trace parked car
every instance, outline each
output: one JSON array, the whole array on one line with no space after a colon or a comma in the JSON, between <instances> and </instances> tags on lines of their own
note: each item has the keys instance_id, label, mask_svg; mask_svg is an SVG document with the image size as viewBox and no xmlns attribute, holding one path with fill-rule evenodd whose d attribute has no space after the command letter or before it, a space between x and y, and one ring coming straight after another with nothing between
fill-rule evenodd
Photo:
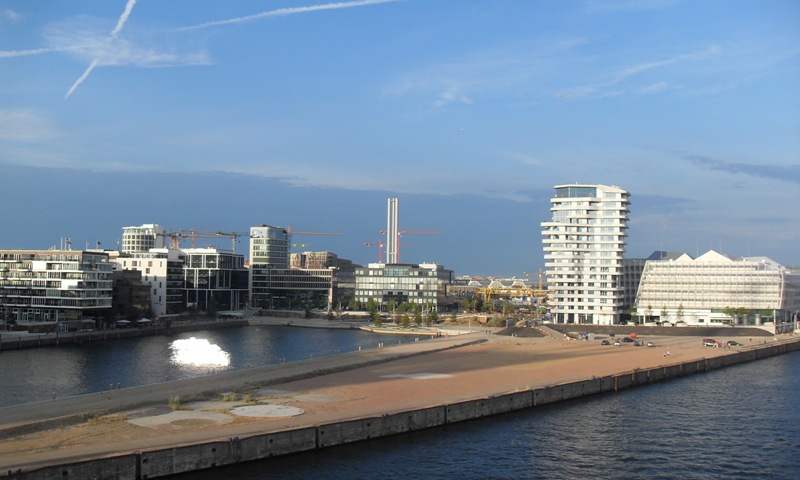
<instances>
[{"instance_id":1,"label":"parked car","mask_svg":"<svg viewBox=\"0 0 800 480\"><path fill-rule=\"evenodd\" d=\"M703 345L707 347L719 347L721 344L717 341L713 339L709 338L705 338L704 340L703 338Z\"/></svg>"},{"instance_id":2,"label":"parked car","mask_svg":"<svg viewBox=\"0 0 800 480\"><path fill-rule=\"evenodd\" d=\"M647 347L655 347L655 346L654 342L647 342Z\"/></svg>"},{"instance_id":3,"label":"parked car","mask_svg":"<svg viewBox=\"0 0 800 480\"><path fill-rule=\"evenodd\" d=\"M601 341L601 345L610 345L610 341L605 339Z\"/></svg>"},{"instance_id":4,"label":"parked car","mask_svg":"<svg viewBox=\"0 0 800 480\"><path fill-rule=\"evenodd\" d=\"M728 347L729 346L742 346L743 344L739 342L731 340L727 342Z\"/></svg>"},{"instance_id":5,"label":"parked car","mask_svg":"<svg viewBox=\"0 0 800 480\"><path fill-rule=\"evenodd\" d=\"M616 341L615 341L614 345L617 346L621 346L621 344L619 340L618 340Z\"/></svg>"},{"instance_id":6,"label":"parked car","mask_svg":"<svg viewBox=\"0 0 800 480\"><path fill-rule=\"evenodd\" d=\"M634 342L634 340L630 337L624 337L622 340L622 341L627 343Z\"/></svg>"},{"instance_id":7,"label":"parked car","mask_svg":"<svg viewBox=\"0 0 800 480\"><path fill-rule=\"evenodd\" d=\"M637 347L642 345L641 342L637 341L634 341L633 345Z\"/></svg>"}]
</instances>

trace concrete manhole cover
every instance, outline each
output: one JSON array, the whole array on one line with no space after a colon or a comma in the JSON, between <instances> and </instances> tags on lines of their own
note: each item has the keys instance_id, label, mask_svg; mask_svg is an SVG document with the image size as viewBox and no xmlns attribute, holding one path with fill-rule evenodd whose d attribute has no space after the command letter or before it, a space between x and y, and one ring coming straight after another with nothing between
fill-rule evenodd
<instances>
[{"instance_id":1,"label":"concrete manhole cover","mask_svg":"<svg viewBox=\"0 0 800 480\"><path fill-rule=\"evenodd\" d=\"M304 413L304 410L296 407L277 405L253 405L249 406L243 406L232 409L228 412L240 416L269 418L286 417L295 416Z\"/></svg>"}]
</instances>

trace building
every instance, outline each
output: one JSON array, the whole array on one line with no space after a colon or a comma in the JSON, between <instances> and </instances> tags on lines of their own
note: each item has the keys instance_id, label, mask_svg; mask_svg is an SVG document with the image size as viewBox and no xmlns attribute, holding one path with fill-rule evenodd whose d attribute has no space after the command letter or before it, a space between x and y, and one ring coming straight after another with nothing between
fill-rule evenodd
<instances>
[{"instance_id":1,"label":"building","mask_svg":"<svg viewBox=\"0 0 800 480\"><path fill-rule=\"evenodd\" d=\"M621 282L629 206L629 193L617 187L591 184L555 185L555 195L551 200L552 219L541 222L548 291L548 301L553 319L557 323L618 324L624 301L624 293Z\"/></svg>"},{"instance_id":2,"label":"building","mask_svg":"<svg viewBox=\"0 0 800 480\"><path fill-rule=\"evenodd\" d=\"M440 265L428 263L418 264L393 264L371 263L366 268L358 266L355 270L355 299L362 304L366 304L371 300L384 307L392 300L397 304L408 302L428 306L433 310L437 310L448 294L448 288L453 282L453 271L445 269Z\"/></svg>"},{"instance_id":3,"label":"building","mask_svg":"<svg viewBox=\"0 0 800 480\"><path fill-rule=\"evenodd\" d=\"M184 312L186 308L184 289L184 267L186 255L183 251L179 250L163 248L155 248L145 252L138 252L119 256L113 259L118 270L135 270L141 272L141 281L149 286L150 298L149 314L156 317L178 314Z\"/></svg>"},{"instance_id":4,"label":"building","mask_svg":"<svg viewBox=\"0 0 800 480\"><path fill-rule=\"evenodd\" d=\"M270 269L270 287L271 301L270 308L286 309L299 308L323 308L330 310L335 297L336 277L336 267L309 269Z\"/></svg>"},{"instance_id":5,"label":"building","mask_svg":"<svg viewBox=\"0 0 800 480\"><path fill-rule=\"evenodd\" d=\"M91 320L98 326L103 319L111 316L112 296L112 282L111 275L113 268L107 253L102 251L44 250L0 250L0 320L7 324L55 323L63 330L82 327L83 322Z\"/></svg>"},{"instance_id":6,"label":"building","mask_svg":"<svg viewBox=\"0 0 800 480\"><path fill-rule=\"evenodd\" d=\"M766 257L748 257L732 258L712 250L694 259L685 253L676 258L671 257L646 261L638 290L636 304L636 315L645 321L656 321L699 326L732 324L761 326L767 323L774 326L774 334L794 330L800 308L800 275Z\"/></svg>"},{"instance_id":7,"label":"building","mask_svg":"<svg viewBox=\"0 0 800 480\"><path fill-rule=\"evenodd\" d=\"M151 316L151 301L150 286L142 282L142 275L141 271L135 270L116 270L112 272L113 290L113 298L112 305L113 313L116 318L122 318L130 320L135 320L145 317Z\"/></svg>"},{"instance_id":8,"label":"building","mask_svg":"<svg viewBox=\"0 0 800 480\"><path fill-rule=\"evenodd\" d=\"M318 252L308 251L307 252L297 253L290 253L290 268L301 269L323 269L337 266L338 262L338 256L331 252L322 251Z\"/></svg>"},{"instance_id":9,"label":"building","mask_svg":"<svg viewBox=\"0 0 800 480\"><path fill-rule=\"evenodd\" d=\"M124 254L145 253L154 248L166 248L166 237L167 235L162 227L156 224L147 224L139 226L123 227L122 243L120 251Z\"/></svg>"},{"instance_id":10,"label":"building","mask_svg":"<svg viewBox=\"0 0 800 480\"><path fill-rule=\"evenodd\" d=\"M271 269L289 269L289 251L291 243L291 235L282 227L263 225L250 228L250 245L249 256L250 260L249 279L249 301L251 306L257 308L269 308L273 303L272 294L270 290Z\"/></svg>"},{"instance_id":11,"label":"building","mask_svg":"<svg viewBox=\"0 0 800 480\"><path fill-rule=\"evenodd\" d=\"M185 299L187 307L195 307L201 310L240 310L246 308L248 291L248 271L244 265L244 256L214 248L193 248L181 250L185 256L185 262L183 266L183 280Z\"/></svg>"}]
</instances>

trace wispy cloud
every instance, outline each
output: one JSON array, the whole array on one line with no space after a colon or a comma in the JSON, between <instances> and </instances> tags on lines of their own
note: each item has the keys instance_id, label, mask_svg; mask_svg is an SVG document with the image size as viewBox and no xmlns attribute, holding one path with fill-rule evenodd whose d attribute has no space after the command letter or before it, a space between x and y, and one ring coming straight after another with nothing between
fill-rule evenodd
<instances>
[{"instance_id":1,"label":"wispy cloud","mask_svg":"<svg viewBox=\"0 0 800 480\"><path fill-rule=\"evenodd\" d=\"M263 12L256 14L222 20L207 22L191 26L180 28L179 31L194 30L225 25L243 23L270 17L275 17L326 10L332 10L359 7L378 4L395 2L400 0L358 0L356 1L340 2L300 7L293 7L277 9Z\"/></svg>"},{"instance_id":2,"label":"wispy cloud","mask_svg":"<svg viewBox=\"0 0 800 480\"><path fill-rule=\"evenodd\" d=\"M699 51L682 54L659 60L639 63L632 66L621 68L601 76L606 77L596 82L557 91L554 96L561 99L574 100L587 97L594 98L600 98L615 95L619 95L630 90L621 87L623 83L649 72L660 70L683 63L696 62L707 60L720 54L721 48L715 44ZM651 94L666 90L667 82L660 81L645 87L637 87L632 90L641 94Z\"/></svg>"},{"instance_id":3,"label":"wispy cloud","mask_svg":"<svg viewBox=\"0 0 800 480\"><path fill-rule=\"evenodd\" d=\"M128 19L137 0L128 0L126 6L115 27L109 35L106 43L110 43L114 41L124 26ZM90 64L84 72L74 83L65 95L65 99L70 97L80 84L84 82L89 75L99 63L99 58L94 58Z\"/></svg>"},{"instance_id":4,"label":"wispy cloud","mask_svg":"<svg viewBox=\"0 0 800 480\"><path fill-rule=\"evenodd\" d=\"M0 108L0 140L27 143L36 142L43 139L50 139L58 135L50 120L46 117L30 109L10 109Z\"/></svg>"},{"instance_id":5,"label":"wispy cloud","mask_svg":"<svg viewBox=\"0 0 800 480\"><path fill-rule=\"evenodd\" d=\"M383 90L386 96L401 96L418 94L426 97L426 109L438 109L453 103L474 104L491 95L520 95L540 91L542 85L556 80L569 52L585 42L582 38L569 38L538 40L532 42L488 48L468 53L450 61L424 67L404 74L402 78L393 82Z\"/></svg>"},{"instance_id":6,"label":"wispy cloud","mask_svg":"<svg viewBox=\"0 0 800 480\"><path fill-rule=\"evenodd\" d=\"M683 158L695 165L706 169L737 174L743 174L751 176L800 184L800 164L788 165L760 165L741 163L729 163L703 156L693 155L686 155Z\"/></svg>"},{"instance_id":7,"label":"wispy cloud","mask_svg":"<svg viewBox=\"0 0 800 480\"><path fill-rule=\"evenodd\" d=\"M13 10L8 8L0 9L0 17L4 18L10 21L14 22L18 21L22 19L22 15Z\"/></svg>"}]
</instances>

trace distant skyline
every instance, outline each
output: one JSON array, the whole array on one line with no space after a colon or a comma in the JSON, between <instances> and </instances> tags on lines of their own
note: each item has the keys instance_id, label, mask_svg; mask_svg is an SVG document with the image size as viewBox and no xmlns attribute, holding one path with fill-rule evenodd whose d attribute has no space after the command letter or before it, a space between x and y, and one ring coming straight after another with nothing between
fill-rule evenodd
<instances>
[{"instance_id":1,"label":"distant skyline","mask_svg":"<svg viewBox=\"0 0 800 480\"><path fill-rule=\"evenodd\" d=\"M785 265L800 265L800 3L792 1L577 0L568 2L375 0L351 1L81 1L52 3L0 0L0 248L45 248L70 235L76 248L88 240L113 249L123 227L158 222L166 227L240 231L261 223L343 233L307 242L363 264L378 258L363 242L376 242L386 222L386 198L400 198L400 230L442 230L442 235L404 238L400 261L440 263L459 274L520 276L542 265L541 221L547 219L553 185L577 182L617 185L633 194L626 257L643 257L655 250L682 251L694 255L711 249L734 256L763 255Z\"/></svg>"}]
</instances>

